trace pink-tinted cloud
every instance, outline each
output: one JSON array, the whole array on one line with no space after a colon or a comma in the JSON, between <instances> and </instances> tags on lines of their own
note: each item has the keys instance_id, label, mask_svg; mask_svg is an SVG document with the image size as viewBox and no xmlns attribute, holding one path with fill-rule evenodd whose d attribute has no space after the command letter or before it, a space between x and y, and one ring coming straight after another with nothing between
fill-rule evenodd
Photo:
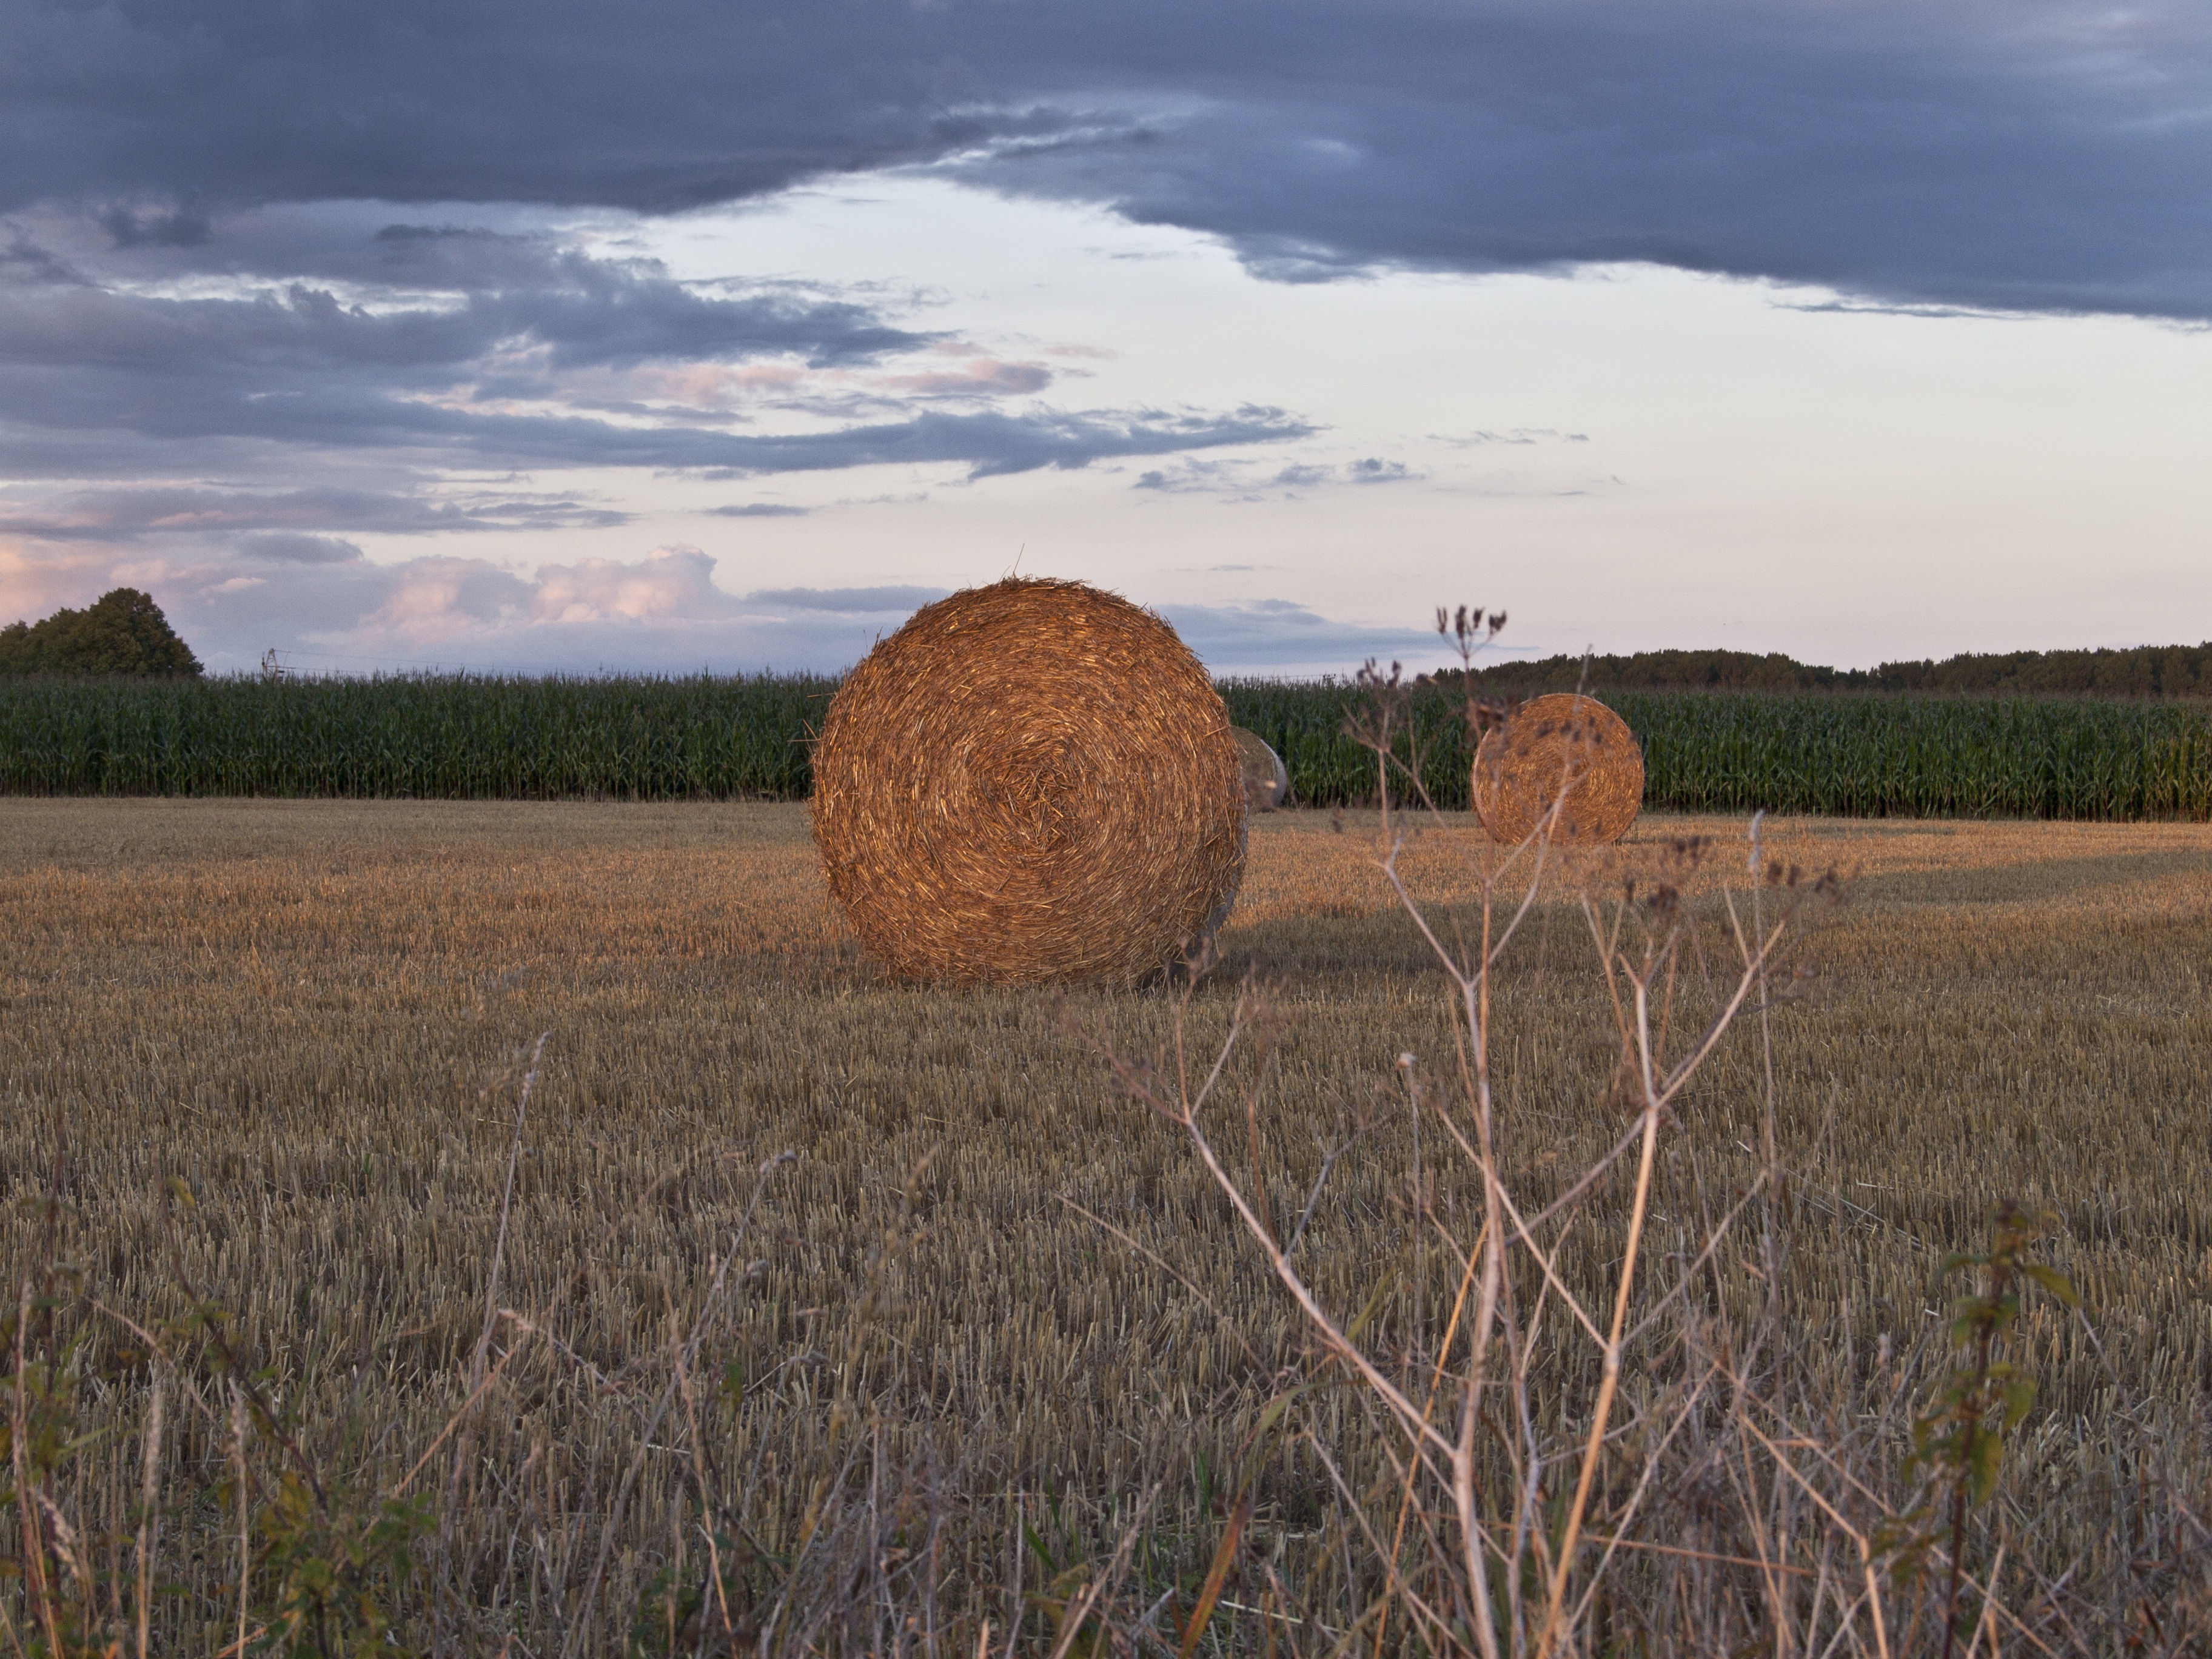
<instances>
[{"instance_id":1,"label":"pink-tinted cloud","mask_svg":"<svg viewBox=\"0 0 2212 1659\"><path fill-rule=\"evenodd\" d=\"M88 548L54 549L34 545L21 536L0 535L0 625L20 620L33 620L66 605L77 605L97 596L112 556L104 550Z\"/></svg>"},{"instance_id":2,"label":"pink-tinted cloud","mask_svg":"<svg viewBox=\"0 0 2212 1659\"><path fill-rule=\"evenodd\" d=\"M712 584L715 559L693 545L678 544L655 548L636 564L606 559L586 560L573 565L541 565L528 613L531 622L570 623L708 617L732 607L732 600Z\"/></svg>"}]
</instances>

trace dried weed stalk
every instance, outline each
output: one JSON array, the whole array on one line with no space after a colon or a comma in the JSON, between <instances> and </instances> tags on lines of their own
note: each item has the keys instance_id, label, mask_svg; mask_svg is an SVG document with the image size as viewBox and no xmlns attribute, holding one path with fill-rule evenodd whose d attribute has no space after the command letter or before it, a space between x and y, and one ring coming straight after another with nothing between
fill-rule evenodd
<instances>
[{"instance_id":1,"label":"dried weed stalk","mask_svg":"<svg viewBox=\"0 0 2212 1659\"><path fill-rule=\"evenodd\" d=\"M1297 1256L1340 1152L1331 1151L1286 1237L1260 1153L1270 1056L1289 1014L1272 987L1248 978L1218 1047L1188 1056L1180 1024L1171 1048L1148 1061L1109 1054L1121 1085L1180 1131L1314 1340L1315 1364L1279 1400L1283 1438L1300 1441L1333 1481L1344 1539L1364 1546L1365 1602L1330 1639L1248 1619L1239 1638L1336 1655L1412 1650L1528 1659L1595 1653L1838 1655L2081 1650L2079 1632L2002 1540L1978 1572L1966 1515L1994 1486L2002 1436L2024 1415L2033 1389L1997 1352L2029 1283L2073 1297L2069 1285L2023 1253L2036 1234L2009 1208L1996 1216L1990 1252L1946 1264L1987 1269L1990 1289L1959 1304L1968 1361L1899 1461L1896 1418L1869 1422L1851 1407L1860 1381L1802 1343L1784 1289L1796 1194L1779 1149L1771 1022L1808 984L1794 955L1814 915L1844 896L1834 871L1812 877L1765 856L1754 817L1744 878L1699 902L1685 893L1717 849L1696 839L1657 847L1655 868L1621 879L1609 897L1559 875L1559 819L1572 777L1519 845L1496 850L1448 823L1422 793L1400 673L1367 668L1364 705L1346 726L1374 754L1382 817L1375 860L1441 973L1454 1009L1455 1051L1439 1077L1407 1052L1396 1068L1414 1128L1407 1200L1412 1250L1435 1252L1446 1267L1434 1303L1386 1280L1357 1315L1329 1305ZM1546 1114L1515 1099L1499 1062L1509 950L1543 907L1577 916L1603 993L1620 1132L1602 1154L1567 1175L1542 1156ZM1716 1213L1699 1162L1700 1079L1747 1016L1755 1019L1763 1086L1755 1170ZM1464 890L1448 903L1414 892L1402 856L1414 836L1448 837L1463 850ZM1361 1481L1321 1406L1348 1391L1382 1436L1387 1477ZM1662 1154L1692 1170L1696 1225L1686 1228L1680 1180L1666 1194L1679 1243L1651 1260ZM1455 1168L1423 1167L1420 1124L1437 1130ZM1459 613L1463 655L1487 640L1480 608ZM1252 1500L1249 1475L1222 1545L1225 1561ZM1505 712L1468 697L1468 720L1478 732ZM1219 1137L1243 1130L1249 1157L1229 1153Z\"/></svg>"}]
</instances>

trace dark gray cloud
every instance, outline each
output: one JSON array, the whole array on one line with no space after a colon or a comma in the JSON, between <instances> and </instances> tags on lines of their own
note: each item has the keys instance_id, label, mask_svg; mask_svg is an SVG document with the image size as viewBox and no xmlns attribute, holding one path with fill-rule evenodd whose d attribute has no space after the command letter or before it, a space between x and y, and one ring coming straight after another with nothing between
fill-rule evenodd
<instances>
[{"instance_id":1,"label":"dark gray cloud","mask_svg":"<svg viewBox=\"0 0 2212 1659\"><path fill-rule=\"evenodd\" d=\"M433 224L369 227L358 210L244 215L239 238L161 243L154 270L82 240L83 222L46 218L45 242L19 228L0 279L0 475L21 479L259 473L374 455L422 471L610 466L704 471L731 477L884 464L958 465L975 477L1298 436L1310 428L1283 411L1006 410L992 400L1042 388L1049 374L887 323L873 304L783 284L750 293L677 282L652 260L592 257L549 238ZM781 435L744 429L787 405L830 428ZM836 395L786 393L816 369L832 370Z\"/></svg>"},{"instance_id":2,"label":"dark gray cloud","mask_svg":"<svg viewBox=\"0 0 2212 1659\"><path fill-rule=\"evenodd\" d=\"M230 296L185 298L101 284L26 242L18 281L0 283L0 404L15 428L131 434L165 441L228 438L343 445L464 442L495 452L496 409L519 399L568 401L564 377L580 370L622 370L788 357L811 365L865 362L922 343L926 337L888 326L857 304L779 294L716 298L672 282L653 265L548 254L525 274L491 272L483 289L422 295L390 285L356 298L299 277ZM508 447L525 456L535 447L527 438ZM28 470L9 455L9 471Z\"/></svg>"},{"instance_id":3,"label":"dark gray cloud","mask_svg":"<svg viewBox=\"0 0 2212 1659\"><path fill-rule=\"evenodd\" d=\"M393 220L388 209L342 204L220 215L208 239L146 218L43 210L0 235L0 568L9 605L27 612L82 600L123 580L155 589L216 666L267 647L381 653L453 646L514 665L499 640L512 632L548 667L635 663L648 633L683 655L751 640L772 661L817 663L862 625L841 611L736 617L695 557L653 555L644 574L547 564L532 577L493 561L438 555L392 565L363 557L361 538L608 530L633 516L587 489L556 486L580 469L630 468L726 479L886 465L951 469L971 479L1296 439L1311 425L1278 408L1067 410L997 403L1044 386L1047 373L888 321L882 302L788 284L681 283L653 262L592 253L543 233ZM769 518L807 510L754 501L720 516ZM682 601L647 617L628 609L680 591Z\"/></svg>"},{"instance_id":4,"label":"dark gray cloud","mask_svg":"<svg viewBox=\"0 0 2212 1659\"><path fill-rule=\"evenodd\" d=\"M906 421L817 434L724 439L732 459L724 464L732 473L816 471L884 463L962 463L974 479L1053 467L1070 471L1107 459L1156 455L1221 447L1272 442L1310 435L1315 427L1278 408L1247 405L1228 415L1156 410L947 414L929 410Z\"/></svg>"},{"instance_id":5,"label":"dark gray cloud","mask_svg":"<svg viewBox=\"0 0 2212 1659\"><path fill-rule=\"evenodd\" d=\"M148 246L194 247L209 241L213 228L206 213L192 207L177 207L167 211L137 212L125 206L114 206L100 214L99 222L118 249Z\"/></svg>"},{"instance_id":6,"label":"dark gray cloud","mask_svg":"<svg viewBox=\"0 0 2212 1659\"><path fill-rule=\"evenodd\" d=\"M1296 464L1279 469L1272 481L1285 487L1313 487L1338 483L1371 484L1416 481L1423 476L1412 471L1404 461L1369 457L1334 466L1317 464Z\"/></svg>"},{"instance_id":7,"label":"dark gray cloud","mask_svg":"<svg viewBox=\"0 0 2212 1659\"><path fill-rule=\"evenodd\" d=\"M2212 89L2212 32L2203 11L2172 3L2100 13L2059 3L1813 6L1789 3L1571 3L1292 6L1237 35L1234 64L1217 33L1228 14L1202 6L1161 20L1142 85L1194 100L1186 109L1112 123L1058 145L1006 144L973 170L1011 190L1109 201L1133 219L1202 228L1227 238L1257 270L1289 280L1329 278L1373 263L1481 272L1632 260L1966 306L2212 317L2212 227L2191 207L2212 184L2212 137L2200 116Z\"/></svg>"},{"instance_id":8,"label":"dark gray cloud","mask_svg":"<svg viewBox=\"0 0 2212 1659\"><path fill-rule=\"evenodd\" d=\"M365 556L358 544L341 538L285 532L265 532L242 538L237 544L238 551L249 560L297 564L349 563Z\"/></svg>"},{"instance_id":9,"label":"dark gray cloud","mask_svg":"<svg viewBox=\"0 0 2212 1659\"><path fill-rule=\"evenodd\" d=\"M263 484L380 471L382 501L355 492L352 518L307 509L315 526L359 531L514 528L619 522L621 515L497 490L475 503L454 501L436 480L459 465L491 471L591 465L755 469L751 448L726 436L750 419L745 376L764 363L781 375L861 368L929 345L938 337L891 325L874 304L784 283L746 290L679 283L647 259L592 257L548 234L392 224L390 210L352 206L233 216L213 240L156 236L134 217L109 248L89 217L49 212L14 226L0 263L0 477L17 480L220 477ZM42 527L52 535L90 532L105 515L99 512ZM957 459L997 465L1006 457L996 447Z\"/></svg>"},{"instance_id":10,"label":"dark gray cloud","mask_svg":"<svg viewBox=\"0 0 2212 1659\"><path fill-rule=\"evenodd\" d=\"M1168 467L1145 470L1131 486L1134 489L1167 494L1212 495L1231 501L1252 502L1281 499L1285 492L1345 484L1375 484L1419 481L1426 476L1414 471L1403 461L1370 457L1344 463L1296 462L1264 471L1259 463L1247 459L1204 459L1185 456Z\"/></svg>"},{"instance_id":11,"label":"dark gray cloud","mask_svg":"<svg viewBox=\"0 0 2212 1659\"><path fill-rule=\"evenodd\" d=\"M186 246L190 258L103 260L110 286L94 283L83 250L46 250L20 228L14 239L15 281L0 289L0 355L11 362L85 363L125 371L188 357L198 364L272 374L376 370L406 386L444 386L498 352L514 386L543 384L527 372L789 356L813 365L869 362L935 337L888 325L871 307L787 286L731 295L677 282L655 261L592 257L542 237L435 234L387 243L393 227L352 239L376 256L353 261L334 257L325 227L280 213L236 248ZM182 298L142 291L145 283L187 276L261 279L255 290L233 297Z\"/></svg>"},{"instance_id":12,"label":"dark gray cloud","mask_svg":"<svg viewBox=\"0 0 2212 1659\"><path fill-rule=\"evenodd\" d=\"M0 11L0 209L60 195L171 196L222 203L377 198L404 201L611 202L658 211L732 199L823 171L852 171L939 152L947 143L1020 125L947 114L980 89L939 21L879 0L735 7L690 0L639 8L604 3L341 3L301 9L268 0L159 0L128 7L33 3Z\"/></svg>"},{"instance_id":13,"label":"dark gray cloud","mask_svg":"<svg viewBox=\"0 0 2212 1659\"><path fill-rule=\"evenodd\" d=\"M1413 472L1403 461L1369 457L1347 464L1341 475L1350 482L1360 484L1371 484L1411 481L1421 476Z\"/></svg>"},{"instance_id":14,"label":"dark gray cloud","mask_svg":"<svg viewBox=\"0 0 2212 1659\"><path fill-rule=\"evenodd\" d=\"M629 521L629 514L590 505L570 494L457 488L392 492L332 487L257 489L155 484L0 494L0 532L42 542L119 544L179 536L223 538L258 531L299 532L327 530L406 535L611 527Z\"/></svg>"},{"instance_id":15,"label":"dark gray cloud","mask_svg":"<svg viewBox=\"0 0 2212 1659\"><path fill-rule=\"evenodd\" d=\"M1135 489L1170 494L1240 490L1245 488L1244 481L1216 462L1187 461L1178 467L1148 469L1139 473L1131 487Z\"/></svg>"},{"instance_id":16,"label":"dark gray cloud","mask_svg":"<svg viewBox=\"0 0 2212 1659\"><path fill-rule=\"evenodd\" d=\"M709 515L734 518L765 518L806 516L811 508L784 504L757 502L725 505L706 509Z\"/></svg>"},{"instance_id":17,"label":"dark gray cloud","mask_svg":"<svg viewBox=\"0 0 2212 1659\"><path fill-rule=\"evenodd\" d=\"M932 161L1004 189L1109 202L1131 216L1224 235L1257 268L1281 276L1326 276L1374 262L1487 271L1631 259L1822 284L1901 302L2212 316L2212 226L2198 209L2212 183L2212 18L2178 0L2102 9L2052 0L1822 6L1790 0L1130 0L1094 8L991 0L761 0L761 3L398 0L299 9L269 0L147 0L124 9L31 0L0 11L0 211L69 201L103 213L115 244L155 256L219 246L225 210L240 204L344 199L605 204L659 211L761 195L803 179ZM644 349L687 319L641 316L629 328L580 331L579 350ZM454 257L416 234L415 258Z\"/></svg>"},{"instance_id":18,"label":"dark gray cloud","mask_svg":"<svg viewBox=\"0 0 2212 1659\"><path fill-rule=\"evenodd\" d=\"M1264 276L1330 281L1383 266L1477 273L1637 261L1813 286L1853 309L2118 312L2212 322L2212 14L2173 0L2112 9L2051 0L657 0L651 5L508 0L0 0L0 532L10 605L82 600L130 568L155 569L228 650L313 619L318 647L564 641L553 665L589 667L592 653L750 641L773 660L815 661L882 621L875 613L789 606L763 620L711 586L696 550L660 550L641 567L548 566L537 576L447 553L395 566L352 556L361 537L611 527L625 514L538 474L623 467L732 479L894 464L992 477L1141 459L1138 487L1247 496L1413 476L1389 457L1262 462L1234 452L1313 434L1316 422L1279 408L1062 410L1042 404L1056 371L930 332L916 296L775 281L686 282L605 237L605 211L673 212L901 164L1018 196L1081 201L1221 238ZM1310 668L1395 653L1395 630L1352 629L1275 602L1185 614L1220 661ZM1581 441L1579 434L1509 431L1467 435L1468 445ZM712 514L767 518L777 504L737 502ZM677 608L632 615L629 593Z\"/></svg>"}]
</instances>

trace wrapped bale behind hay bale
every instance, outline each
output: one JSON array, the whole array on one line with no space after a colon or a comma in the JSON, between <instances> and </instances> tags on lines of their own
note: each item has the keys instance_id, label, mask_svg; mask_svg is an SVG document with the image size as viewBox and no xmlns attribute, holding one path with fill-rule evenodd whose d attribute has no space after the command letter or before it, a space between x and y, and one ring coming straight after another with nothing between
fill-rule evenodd
<instances>
[{"instance_id":1,"label":"wrapped bale behind hay bale","mask_svg":"<svg viewBox=\"0 0 2212 1659\"><path fill-rule=\"evenodd\" d=\"M1271 811L1282 804L1288 794L1287 772L1279 757L1257 733L1243 727L1232 727L1232 736L1238 749L1243 782L1249 811Z\"/></svg>"},{"instance_id":2,"label":"wrapped bale behind hay bale","mask_svg":"<svg viewBox=\"0 0 2212 1659\"><path fill-rule=\"evenodd\" d=\"M1013 579L957 593L920 611L853 670L830 706L814 753L813 829L830 893L867 949L899 975L920 978L1012 984L1079 979L1133 983L1168 966L1224 916L1242 877L1246 806L1228 713L1204 670L1165 622L1121 599L1075 581Z\"/></svg>"},{"instance_id":3,"label":"wrapped bale behind hay bale","mask_svg":"<svg viewBox=\"0 0 2212 1659\"><path fill-rule=\"evenodd\" d=\"M1567 795L1552 830L1554 842L1577 846L1617 842L1632 823L1639 810L1645 774L1642 752L1625 720L1596 700L1573 694L1553 694L1520 706L1504 724L1484 735L1473 763L1472 793L1476 813L1494 841L1511 845L1526 840L1550 812L1564 786Z\"/></svg>"}]
</instances>

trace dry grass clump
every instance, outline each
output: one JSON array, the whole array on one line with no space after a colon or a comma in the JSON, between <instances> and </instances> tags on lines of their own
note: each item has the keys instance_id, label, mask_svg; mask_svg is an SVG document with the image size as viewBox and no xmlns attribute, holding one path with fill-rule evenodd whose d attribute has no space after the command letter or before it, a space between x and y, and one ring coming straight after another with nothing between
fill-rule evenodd
<instances>
[{"instance_id":1,"label":"dry grass clump","mask_svg":"<svg viewBox=\"0 0 2212 1659\"><path fill-rule=\"evenodd\" d=\"M1117 597L1074 581L1011 579L927 605L852 672L830 708L814 756L813 826L830 891L868 950L902 977L1017 984L1081 980L1133 983L1170 966L1232 902L1244 858L1244 798L1227 714L1205 670L1162 619Z\"/></svg>"},{"instance_id":2,"label":"dry grass clump","mask_svg":"<svg viewBox=\"0 0 2212 1659\"><path fill-rule=\"evenodd\" d=\"M1542 828L1552 842L1569 846L1601 845L1619 841L1633 823L1641 804L1645 771L1641 750L1626 722L1595 699L1571 694L1554 694L1534 699L1516 709L1505 723L1484 735L1473 763L1472 789L1474 809L1494 842L1516 847Z\"/></svg>"}]
</instances>

